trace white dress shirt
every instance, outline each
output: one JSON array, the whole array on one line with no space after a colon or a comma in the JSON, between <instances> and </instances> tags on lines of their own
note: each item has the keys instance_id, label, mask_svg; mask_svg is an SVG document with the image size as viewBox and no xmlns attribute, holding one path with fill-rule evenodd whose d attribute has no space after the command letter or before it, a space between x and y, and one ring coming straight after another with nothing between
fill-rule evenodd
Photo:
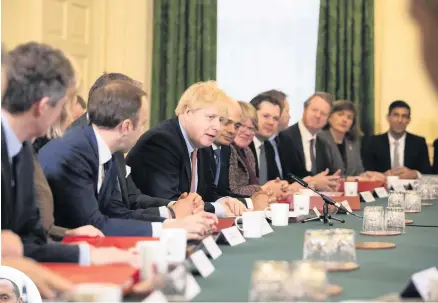
<instances>
[{"instance_id":1,"label":"white dress shirt","mask_svg":"<svg viewBox=\"0 0 438 303\"><path fill-rule=\"evenodd\" d=\"M253 140L256 152L257 159L257 163L259 170L260 168L259 164L260 162L260 151L261 153L260 149L261 147L264 143L261 141L255 136L254 136Z\"/></svg>"},{"instance_id":2,"label":"white dress shirt","mask_svg":"<svg viewBox=\"0 0 438 303\"><path fill-rule=\"evenodd\" d=\"M98 194L103 184L104 178L104 164L111 160L112 154L110 149L93 125L93 130L96 138L98 149L99 167L99 171L97 189ZM163 226L162 222L151 222L152 230L152 237L160 237L162 232ZM116 185L119 185L119 180Z\"/></svg>"},{"instance_id":3,"label":"white dress shirt","mask_svg":"<svg viewBox=\"0 0 438 303\"><path fill-rule=\"evenodd\" d=\"M299 131L300 131L303 148L304 153L306 170L310 172L312 171L312 165L310 153L310 141L313 139L316 144L316 134L311 134L302 121L301 119L298 123ZM314 143L314 149L313 151L316 158L316 151L315 147L316 145Z\"/></svg>"}]
</instances>

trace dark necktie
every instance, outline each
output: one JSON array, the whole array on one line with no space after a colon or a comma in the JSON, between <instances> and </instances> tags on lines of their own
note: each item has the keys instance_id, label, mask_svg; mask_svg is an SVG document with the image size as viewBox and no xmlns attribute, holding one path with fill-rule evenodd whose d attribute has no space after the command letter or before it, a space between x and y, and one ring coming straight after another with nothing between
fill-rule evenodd
<instances>
[{"instance_id":1,"label":"dark necktie","mask_svg":"<svg viewBox=\"0 0 438 303\"><path fill-rule=\"evenodd\" d=\"M217 148L218 149L214 150L215 166L215 172L214 183L217 187L219 181L221 166L221 149Z\"/></svg>"},{"instance_id":2,"label":"dark necktie","mask_svg":"<svg viewBox=\"0 0 438 303\"><path fill-rule=\"evenodd\" d=\"M315 139L311 139L310 142L310 151L311 167L311 171L312 175L316 175L317 173L316 161L315 152Z\"/></svg>"},{"instance_id":3,"label":"dark necktie","mask_svg":"<svg viewBox=\"0 0 438 303\"><path fill-rule=\"evenodd\" d=\"M261 185L265 184L268 180L267 162L264 143L262 143L260 147L259 164L259 184Z\"/></svg>"}]
</instances>

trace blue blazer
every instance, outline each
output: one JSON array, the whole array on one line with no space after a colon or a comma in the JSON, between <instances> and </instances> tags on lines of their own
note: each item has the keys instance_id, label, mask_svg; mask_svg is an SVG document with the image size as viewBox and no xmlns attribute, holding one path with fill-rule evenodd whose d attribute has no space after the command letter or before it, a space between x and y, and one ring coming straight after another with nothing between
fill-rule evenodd
<instances>
[{"instance_id":1,"label":"blue blazer","mask_svg":"<svg viewBox=\"0 0 438 303\"><path fill-rule=\"evenodd\" d=\"M79 126L69 131L62 137L51 141L40 150L38 158L51 188L54 198L54 208L55 224L69 228L75 228L86 225L92 225L99 229L107 236L152 236L152 226L150 222L128 219L111 218L114 210L114 205L124 205L118 185L116 173L105 179L98 194L97 188L99 168L98 149L96 138L92 126L86 126Z\"/></svg>"}]
</instances>

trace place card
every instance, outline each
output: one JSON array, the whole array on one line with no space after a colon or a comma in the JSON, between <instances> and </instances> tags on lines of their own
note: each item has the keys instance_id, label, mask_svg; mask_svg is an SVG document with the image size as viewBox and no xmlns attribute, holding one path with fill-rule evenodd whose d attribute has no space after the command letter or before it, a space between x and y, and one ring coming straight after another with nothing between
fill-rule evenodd
<instances>
[{"instance_id":1,"label":"place card","mask_svg":"<svg viewBox=\"0 0 438 303\"><path fill-rule=\"evenodd\" d=\"M186 288L185 297L187 301L188 302L192 301L201 291L201 288L192 274L188 273L187 275L186 282Z\"/></svg>"},{"instance_id":2,"label":"place card","mask_svg":"<svg viewBox=\"0 0 438 303\"><path fill-rule=\"evenodd\" d=\"M262 221L262 236L270 233L274 232L274 231L270 225L267 221L267 220L263 218Z\"/></svg>"},{"instance_id":3,"label":"place card","mask_svg":"<svg viewBox=\"0 0 438 303\"><path fill-rule=\"evenodd\" d=\"M214 266L211 262L206 255L203 250L198 250L190 255L190 258L197 269L201 275L205 278L209 276L213 273L215 269Z\"/></svg>"},{"instance_id":4,"label":"place card","mask_svg":"<svg viewBox=\"0 0 438 303\"><path fill-rule=\"evenodd\" d=\"M430 281L438 279L438 271L436 267L432 267L425 270L413 274L411 279L418 293L419 293L423 300L427 301L429 299L430 285Z\"/></svg>"},{"instance_id":5,"label":"place card","mask_svg":"<svg viewBox=\"0 0 438 303\"><path fill-rule=\"evenodd\" d=\"M348 201L345 200L341 202L341 205L345 207L349 212L353 213L353 211L351 207L348 202ZM349 214L348 212L347 214Z\"/></svg>"},{"instance_id":6,"label":"place card","mask_svg":"<svg viewBox=\"0 0 438 303\"><path fill-rule=\"evenodd\" d=\"M360 195L365 202L367 203L371 202L375 202L375 198L374 197L370 191L366 191L364 192L360 192Z\"/></svg>"},{"instance_id":7,"label":"place card","mask_svg":"<svg viewBox=\"0 0 438 303\"><path fill-rule=\"evenodd\" d=\"M222 251L212 237L213 236L210 236L202 240L202 242L209 255L210 255L212 259L216 259L220 256L222 255Z\"/></svg>"},{"instance_id":8,"label":"place card","mask_svg":"<svg viewBox=\"0 0 438 303\"><path fill-rule=\"evenodd\" d=\"M387 198L389 195L387 190L383 187L378 187L380 188L375 188L374 190L377 196L377 197L382 198Z\"/></svg>"},{"instance_id":9,"label":"place card","mask_svg":"<svg viewBox=\"0 0 438 303\"><path fill-rule=\"evenodd\" d=\"M320 217L321 215L321 214L317 208L315 207L314 206L313 210L316 215L316 216Z\"/></svg>"},{"instance_id":10,"label":"place card","mask_svg":"<svg viewBox=\"0 0 438 303\"><path fill-rule=\"evenodd\" d=\"M238 245L246 241L245 239L236 226L233 226L222 230L221 232L229 244L232 246Z\"/></svg>"},{"instance_id":11,"label":"place card","mask_svg":"<svg viewBox=\"0 0 438 303\"><path fill-rule=\"evenodd\" d=\"M146 303L156 303L154 302L163 303L167 303L168 301L165 296L161 291L157 290L155 291L154 291L141 302Z\"/></svg>"},{"instance_id":12,"label":"place card","mask_svg":"<svg viewBox=\"0 0 438 303\"><path fill-rule=\"evenodd\" d=\"M405 192L406 190L406 189L402 183L398 182L393 182L391 186L392 187L394 191Z\"/></svg>"}]
</instances>

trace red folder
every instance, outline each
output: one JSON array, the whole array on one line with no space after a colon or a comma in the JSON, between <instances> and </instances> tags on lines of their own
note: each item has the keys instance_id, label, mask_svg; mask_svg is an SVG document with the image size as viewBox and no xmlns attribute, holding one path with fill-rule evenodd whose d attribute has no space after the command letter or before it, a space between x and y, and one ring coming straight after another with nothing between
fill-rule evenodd
<instances>
[{"instance_id":1,"label":"red folder","mask_svg":"<svg viewBox=\"0 0 438 303\"><path fill-rule=\"evenodd\" d=\"M120 285L125 293L136 283L139 281L139 269L133 267L129 265L123 264L103 265L81 266L76 264L64 263L40 263L44 266L68 280L74 284L93 283L107 283Z\"/></svg>"},{"instance_id":2,"label":"red folder","mask_svg":"<svg viewBox=\"0 0 438 303\"><path fill-rule=\"evenodd\" d=\"M223 229L228 228L233 226L235 222L235 218L234 217L232 218L222 218L218 219L217 231L218 233Z\"/></svg>"},{"instance_id":3,"label":"red folder","mask_svg":"<svg viewBox=\"0 0 438 303\"><path fill-rule=\"evenodd\" d=\"M148 237L96 237L74 236L68 236L63 239L62 243L71 243L86 242L91 245L95 247L115 247L121 249L129 249L136 246L136 243L140 241L158 241L158 238Z\"/></svg>"}]
</instances>

